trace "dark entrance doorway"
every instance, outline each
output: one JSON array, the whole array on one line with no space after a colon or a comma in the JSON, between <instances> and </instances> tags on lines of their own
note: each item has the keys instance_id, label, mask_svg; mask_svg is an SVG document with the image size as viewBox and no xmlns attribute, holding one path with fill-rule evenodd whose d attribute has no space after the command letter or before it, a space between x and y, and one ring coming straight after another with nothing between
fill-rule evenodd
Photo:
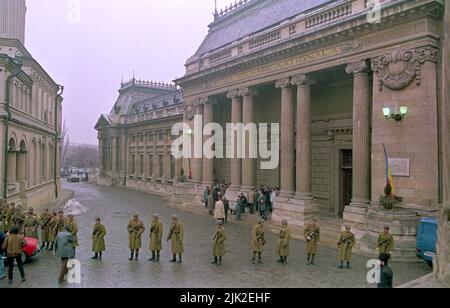
<instances>
[{"instance_id":1,"label":"dark entrance doorway","mask_svg":"<svg viewBox=\"0 0 450 308\"><path fill-rule=\"evenodd\" d=\"M352 167L352 160L353 156L352 150L342 150L340 159L341 163L340 190L340 195L339 218L343 218L343 214L346 206L347 206L351 203L352 195L353 182Z\"/></svg>"}]
</instances>

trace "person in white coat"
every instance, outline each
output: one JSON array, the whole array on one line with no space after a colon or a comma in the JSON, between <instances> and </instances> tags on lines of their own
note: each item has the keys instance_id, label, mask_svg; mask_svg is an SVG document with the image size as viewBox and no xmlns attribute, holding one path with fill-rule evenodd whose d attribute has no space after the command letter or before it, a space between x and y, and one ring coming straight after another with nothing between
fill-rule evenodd
<instances>
[{"instance_id":1,"label":"person in white coat","mask_svg":"<svg viewBox=\"0 0 450 308\"><path fill-rule=\"evenodd\" d=\"M214 216L215 219L218 220L222 221L224 224L225 220L225 213L224 204L222 198L222 196L219 196L219 200L217 201L215 205Z\"/></svg>"}]
</instances>

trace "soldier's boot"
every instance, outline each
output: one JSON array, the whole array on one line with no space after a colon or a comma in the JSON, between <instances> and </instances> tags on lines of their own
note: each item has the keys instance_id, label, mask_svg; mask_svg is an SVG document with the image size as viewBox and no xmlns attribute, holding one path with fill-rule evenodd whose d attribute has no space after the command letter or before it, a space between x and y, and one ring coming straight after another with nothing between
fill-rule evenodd
<instances>
[{"instance_id":1,"label":"soldier's boot","mask_svg":"<svg viewBox=\"0 0 450 308\"><path fill-rule=\"evenodd\" d=\"M284 258L281 256L280 256L279 260L276 261L279 263L283 263Z\"/></svg>"},{"instance_id":2,"label":"soldier's boot","mask_svg":"<svg viewBox=\"0 0 450 308\"><path fill-rule=\"evenodd\" d=\"M346 268L349 269L351 269L350 263L348 260Z\"/></svg>"},{"instance_id":3,"label":"soldier's boot","mask_svg":"<svg viewBox=\"0 0 450 308\"><path fill-rule=\"evenodd\" d=\"M217 264L218 262L218 258L215 256L213 262L212 260L211 264Z\"/></svg>"},{"instance_id":4,"label":"soldier's boot","mask_svg":"<svg viewBox=\"0 0 450 308\"><path fill-rule=\"evenodd\" d=\"M262 254L260 253L258 253L258 264L263 264L262 259Z\"/></svg>"},{"instance_id":5,"label":"soldier's boot","mask_svg":"<svg viewBox=\"0 0 450 308\"><path fill-rule=\"evenodd\" d=\"M310 263L311 265L315 265L314 258L315 260L315 256L314 253L311 257L311 262Z\"/></svg>"},{"instance_id":6,"label":"soldier's boot","mask_svg":"<svg viewBox=\"0 0 450 308\"><path fill-rule=\"evenodd\" d=\"M159 262L160 260L160 253L158 250L156 253L156 257L155 262Z\"/></svg>"},{"instance_id":7,"label":"soldier's boot","mask_svg":"<svg viewBox=\"0 0 450 308\"><path fill-rule=\"evenodd\" d=\"M173 258L170 262L170 263L174 263L178 260L176 260L176 256L174 253Z\"/></svg>"},{"instance_id":8,"label":"soldier's boot","mask_svg":"<svg viewBox=\"0 0 450 308\"><path fill-rule=\"evenodd\" d=\"M344 263L345 262L341 261L339 268L342 269L344 268Z\"/></svg>"},{"instance_id":9,"label":"soldier's boot","mask_svg":"<svg viewBox=\"0 0 450 308\"><path fill-rule=\"evenodd\" d=\"M101 262L102 258L102 252L100 252L98 257L98 261L99 259Z\"/></svg>"},{"instance_id":10,"label":"soldier's boot","mask_svg":"<svg viewBox=\"0 0 450 308\"><path fill-rule=\"evenodd\" d=\"M307 260L306 264L309 265L311 264L310 259L311 261L311 254L307 254Z\"/></svg>"},{"instance_id":11,"label":"soldier's boot","mask_svg":"<svg viewBox=\"0 0 450 308\"><path fill-rule=\"evenodd\" d=\"M138 261L139 257L139 250L136 250L135 255L135 261Z\"/></svg>"},{"instance_id":12,"label":"soldier's boot","mask_svg":"<svg viewBox=\"0 0 450 308\"><path fill-rule=\"evenodd\" d=\"M218 265L222 265L222 257L219 257L218 260Z\"/></svg>"},{"instance_id":13,"label":"soldier's boot","mask_svg":"<svg viewBox=\"0 0 450 308\"><path fill-rule=\"evenodd\" d=\"M132 261L134 258L134 252L135 251L131 250L131 255L129 259L129 261Z\"/></svg>"},{"instance_id":14,"label":"soldier's boot","mask_svg":"<svg viewBox=\"0 0 450 308\"><path fill-rule=\"evenodd\" d=\"M182 256L183 255L179 254L179 259L177 263L180 264L182 263Z\"/></svg>"},{"instance_id":15,"label":"soldier's boot","mask_svg":"<svg viewBox=\"0 0 450 308\"><path fill-rule=\"evenodd\" d=\"M155 261L155 251L152 251L152 256L149 260L148 258L148 261Z\"/></svg>"},{"instance_id":16,"label":"soldier's boot","mask_svg":"<svg viewBox=\"0 0 450 308\"><path fill-rule=\"evenodd\" d=\"M252 260L252 264L256 264L256 253L254 253L253 256Z\"/></svg>"},{"instance_id":17,"label":"soldier's boot","mask_svg":"<svg viewBox=\"0 0 450 308\"><path fill-rule=\"evenodd\" d=\"M93 260L97 260L98 258L98 253L95 253L94 257L90 258Z\"/></svg>"},{"instance_id":18,"label":"soldier's boot","mask_svg":"<svg viewBox=\"0 0 450 308\"><path fill-rule=\"evenodd\" d=\"M283 264L286 265L287 265L287 257L286 255L283 259Z\"/></svg>"}]
</instances>

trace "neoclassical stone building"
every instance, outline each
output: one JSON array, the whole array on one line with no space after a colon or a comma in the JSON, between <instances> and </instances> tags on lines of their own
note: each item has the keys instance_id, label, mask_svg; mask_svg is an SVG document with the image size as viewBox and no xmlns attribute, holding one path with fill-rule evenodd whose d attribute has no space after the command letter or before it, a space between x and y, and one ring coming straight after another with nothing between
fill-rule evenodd
<instances>
[{"instance_id":1,"label":"neoclassical stone building","mask_svg":"<svg viewBox=\"0 0 450 308\"><path fill-rule=\"evenodd\" d=\"M134 78L130 82L122 83L119 91L119 96L111 112L101 116L95 127L98 132L100 160L100 173L98 179L99 183L105 185L124 186L136 189L165 194L172 191L173 183L177 181L180 175L181 164L171 156L171 145L174 138L171 134L172 125L183 121L183 106L182 95L179 89L172 84L142 81Z\"/></svg>"},{"instance_id":2,"label":"neoclassical stone building","mask_svg":"<svg viewBox=\"0 0 450 308\"><path fill-rule=\"evenodd\" d=\"M273 170L259 170L259 159L196 159L192 161L193 179L191 183L176 185L177 202L187 201L186 195L197 196L204 186L216 179L231 182L234 191L244 191L262 184L281 187L281 193L275 204L274 219L287 218L293 226L302 226L310 217L333 216L352 226L357 234L359 248L373 254L377 235L387 223L398 241L395 257L415 257L415 239L418 216L435 216L442 199L443 184L442 175L441 135L446 133L440 125L442 67L441 41L443 30L443 0L382 0L379 23L365 0L254 0L242 1L220 13L216 12L214 21L209 25L209 33L193 56L187 60L185 76L175 81L182 88L186 111L185 122L191 125L194 114L203 115L204 122L233 123L281 123L280 166ZM385 147L393 177L394 194L399 198L394 210L387 211L380 206L380 198L385 194L386 178Z\"/></svg>"},{"instance_id":3,"label":"neoclassical stone building","mask_svg":"<svg viewBox=\"0 0 450 308\"><path fill-rule=\"evenodd\" d=\"M62 100L62 88L48 74L24 47L25 31L25 15L26 11L25 0L0 0L0 152L0 186L1 198L16 202L24 207L37 206L55 199L60 191L60 143Z\"/></svg>"}]
</instances>

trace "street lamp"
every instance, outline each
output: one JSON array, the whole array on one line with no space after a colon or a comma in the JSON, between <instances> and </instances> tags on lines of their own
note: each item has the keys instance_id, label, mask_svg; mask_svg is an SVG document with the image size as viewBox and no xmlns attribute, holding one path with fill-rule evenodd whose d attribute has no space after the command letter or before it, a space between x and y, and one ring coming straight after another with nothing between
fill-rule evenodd
<instances>
[{"instance_id":1,"label":"street lamp","mask_svg":"<svg viewBox=\"0 0 450 308\"><path fill-rule=\"evenodd\" d=\"M383 108L383 114L386 119L393 119L396 121L401 121L406 115L408 111L408 107L404 106L400 106L402 107L387 107Z\"/></svg>"}]
</instances>

